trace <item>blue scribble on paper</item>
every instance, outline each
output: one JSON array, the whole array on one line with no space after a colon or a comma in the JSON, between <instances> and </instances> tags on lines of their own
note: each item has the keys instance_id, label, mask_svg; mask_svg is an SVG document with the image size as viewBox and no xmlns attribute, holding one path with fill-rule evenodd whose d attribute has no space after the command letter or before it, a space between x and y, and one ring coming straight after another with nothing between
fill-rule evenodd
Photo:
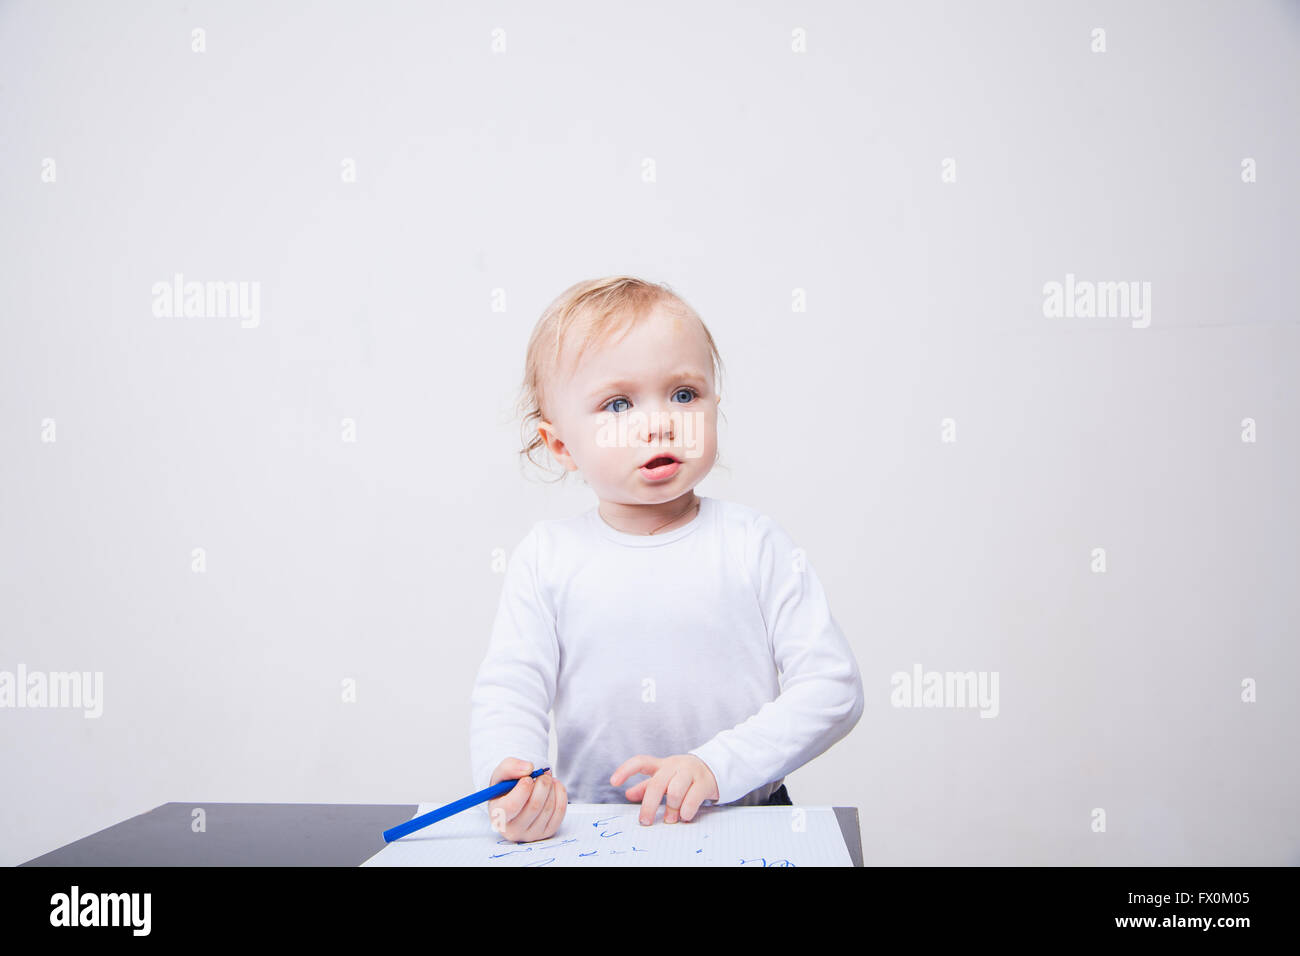
<instances>
[{"instance_id":1,"label":"blue scribble on paper","mask_svg":"<svg viewBox=\"0 0 1300 956\"><path fill-rule=\"evenodd\" d=\"M565 840L554 843L536 843L526 846L520 846L520 848L500 853L489 855L488 859L496 859L515 854L531 852L537 849L551 849L571 843L576 842L576 838L570 838ZM498 841L498 845L503 842L508 843L513 843L513 841Z\"/></svg>"},{"instance_id":2,"label":"blue scribble on paper","mask_svg":"<svg viewBox=\"0 0 1300 956\"><path fill-rule=\"evenodd\" d=\"M537 848L542 849L548 849L566 845L570 843L576 842L576 838L570 838L565 840L549 844L536 844Z\"/></svg>"},{"instance_id":3,"label":"blue scribble on paper","mask_svg":"<svg viewBox=\"0 0 1300 956\"><path fill-rule=\"evenodd\" d=\"M489 859L495 859L515 854L532 852L534 848L532 847L524 847L526 848L509 851L503 853L489 855Z\"/></svg>"}]
</instances>

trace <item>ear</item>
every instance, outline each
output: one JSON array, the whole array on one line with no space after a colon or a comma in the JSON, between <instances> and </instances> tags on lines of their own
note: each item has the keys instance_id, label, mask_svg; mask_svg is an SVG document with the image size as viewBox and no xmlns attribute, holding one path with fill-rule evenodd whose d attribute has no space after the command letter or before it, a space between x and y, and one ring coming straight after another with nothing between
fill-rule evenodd
<instances>
[{"instance_id":1,"label":"ear","mask_svg":"<svg viewBox=\"0 0 1300 956\"><path fill-rule=\"evenodd\" d=\"M538 424L537 429L542 441L555 459L568 471L577 471L578 467L563 442L559 438L553 424L542 419Z\"/></svg>"}]
</instances>

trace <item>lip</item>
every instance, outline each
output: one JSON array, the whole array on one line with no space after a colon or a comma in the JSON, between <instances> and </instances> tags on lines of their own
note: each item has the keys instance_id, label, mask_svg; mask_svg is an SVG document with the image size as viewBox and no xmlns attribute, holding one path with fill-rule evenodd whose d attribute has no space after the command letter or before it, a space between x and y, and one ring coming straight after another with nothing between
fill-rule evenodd
<instances>
[{"instance_id":1,"label":"lip","mask_svg":"<svg viewBox=\"0 0 1300 956\"><path fill-rule=\"evenodd\" d=\"M679 464L681 463L681 459L674 455L666 453L656 453L647 459L647 461L643 463L641 467L644 468L651 462L661 458L667 458Z\"/></svg>"},{"instance_id":2,"label":"lip","mask_svg":"<svg viewBox=\"0 0 1300 956\"><path fill-rule=\"evenodd\" d=\"M662 481L673 477L681 468L681 461L670 455L655 455L640 467L639 471L644 478L651 481ZM663 464L653 468L649 467L649 462L660 458L667 458L671 459L668 464Z\"/></svg>"}]
</instances>

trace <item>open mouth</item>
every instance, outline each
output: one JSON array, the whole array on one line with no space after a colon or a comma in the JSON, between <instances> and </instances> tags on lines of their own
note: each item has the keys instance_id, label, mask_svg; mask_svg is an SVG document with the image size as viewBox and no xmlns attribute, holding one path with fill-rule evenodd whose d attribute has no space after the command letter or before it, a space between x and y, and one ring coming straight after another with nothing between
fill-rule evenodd
<instances>
[{"instance_id":1,"label":"open mouth","mask_svg":"<svg viewBox=\"0 0 1300 956\"><path fill-rule=\"evenodd\" d=\"M645 480L654 482L670 480L678 473L681 467L680 460L670 455L657 455L641 466L639 472Z\"/></svg>"}]
</instances>

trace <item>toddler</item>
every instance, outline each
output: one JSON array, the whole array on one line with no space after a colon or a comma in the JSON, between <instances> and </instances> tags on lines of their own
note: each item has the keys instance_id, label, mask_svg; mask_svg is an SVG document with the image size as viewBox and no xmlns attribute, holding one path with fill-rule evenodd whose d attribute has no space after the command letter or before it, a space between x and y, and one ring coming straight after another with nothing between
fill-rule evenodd
<instances>
[{"instance_id":1,"label":"toddler","mask_svg":"<svg viewBox=\"0 0 1300 956\"><path fill-rule=\"evenodd\" d=\"M526 457L543 448L567 471L578 471L597 496L597 506L573 518L536 522L510 556L489 646L471 695L470 750L475 790L506 779L524 778L512 791L486 805L494 829L519 843L544 839L558 831L569 797L582 803L640 802L640 823L651 825L662 800L665 824L691 820L703 804L791 804L782 779L848 734L862 714L860 670L813 571L781 526L751 507L694 493L716 462L720 357L711 335L696 313L669 288L626 276L581 282L565 291L543 313L528 343L524 389ZM551 711L555 718L558 753L551 772L532 779L526 775L547 762ZM800 453L784 440L773 442L773 454ZM621 791L633 776L646 778Z\"/></svg>"}]
</instances>

